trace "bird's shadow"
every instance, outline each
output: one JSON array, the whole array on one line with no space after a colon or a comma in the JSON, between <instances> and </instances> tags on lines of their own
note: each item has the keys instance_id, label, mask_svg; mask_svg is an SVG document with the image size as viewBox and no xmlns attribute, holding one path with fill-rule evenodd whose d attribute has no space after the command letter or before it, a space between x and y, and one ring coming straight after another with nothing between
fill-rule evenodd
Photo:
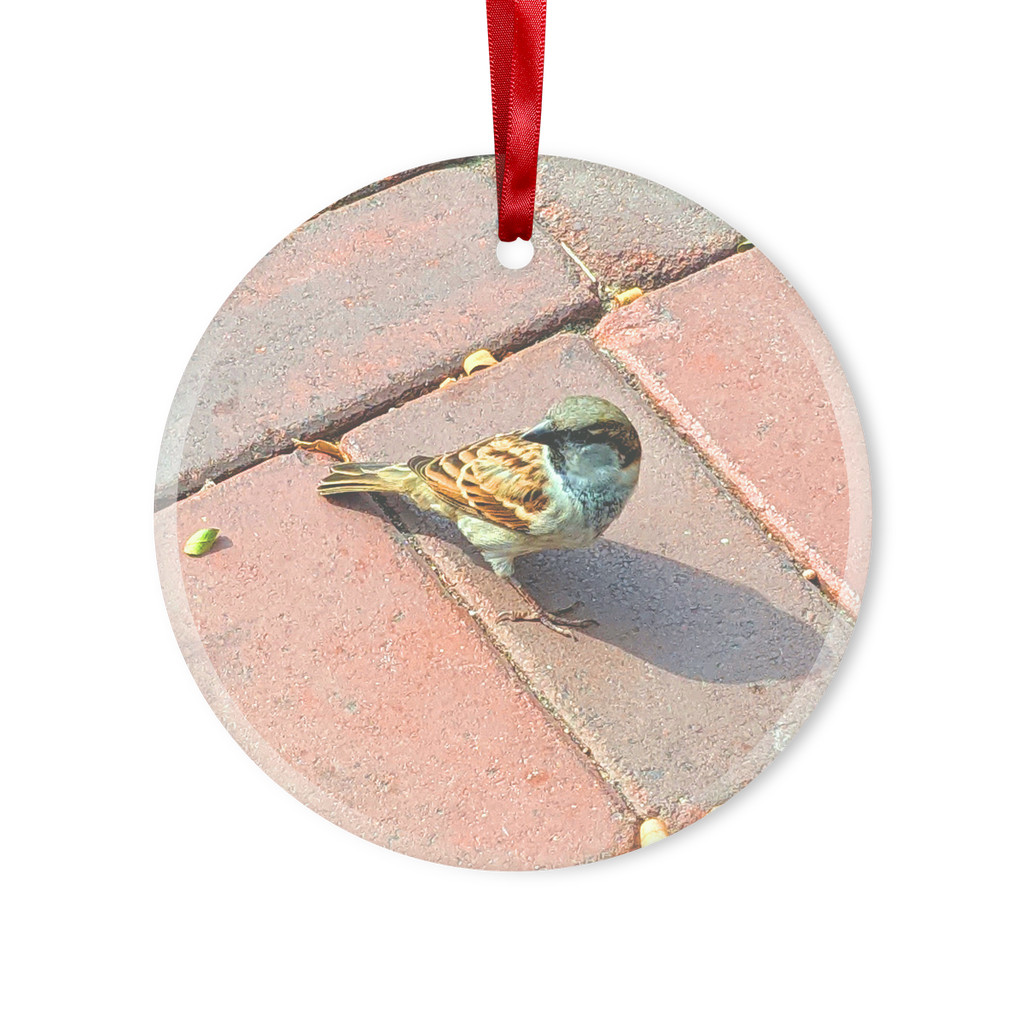
<instances>
[{"instance_id":1,"label":"bird's shadow","mask_svg":"<svg viewBox=\"0 0 1024 1024\"><path fill-rule=\"evenodd\" d=\"M598 620L585 630L586 635L616 647L652 665L685 679L724 684L749 684L761 681L797 679L809 674L825 642L819 630L776 607L757 591L666 557L604 538L587 549L544 552L518 558L515 565L516 577L543 608L554 611L582 601L578 616ZM453 525L410 509L404 503L387 504L413 531L428 533L457 547L483 571L490 573L478 553ZM337 497L329 499L341 509L386 518L382 499L357 501ZM830 613L830 607L818 594L809 601L820 615ZM522 629L543 629L540 625L522 624ZM515 604L514 592L509 588L509 607Z\"/></svg>"},{"instance_id":2,"label":"bird's shadow","mask_svg":"<svg viewBox=\"0 0 1024 1024\"><path fill-rule=\"evenodd\" d=\"M698 681L733 684L801 678L812 669L824 643L818 630L783 611L753 589L720 578L678 561L604 538L588 549L542 553L517 559L516 576L543 607L554 610L581 601L580 615L598 620L586 633L673 674ZM820 612L829 609L822 600Z\"/></svg>"}]
</instances>

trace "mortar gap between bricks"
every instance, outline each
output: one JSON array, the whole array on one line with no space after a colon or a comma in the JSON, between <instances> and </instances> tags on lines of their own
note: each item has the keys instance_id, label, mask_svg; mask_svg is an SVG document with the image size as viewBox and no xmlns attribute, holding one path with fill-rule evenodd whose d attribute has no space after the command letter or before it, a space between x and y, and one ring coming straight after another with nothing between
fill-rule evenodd
<instances>
[{"instance_id":1,"label":"mortar gap between bricks","mask_svg":"<svg viewBox=\"0 0 1024 1024\"><path fill-rule=\"evenodd\" d=\"M420 166L388 176L378 181L363 187L339 199L304 221L300 227L307 225L322 215L342 208L413 179L433 172L461 166L472 166L484 161L487 157L477 155L450 159Z\"/></svg>"},{"instance_id":2,"label":"mortar gap between bricks","mask_svg":"<svg viewBox=\"0 0 1024 1024\"><path fill-rule=\"evenodd\" d=\"M154 512L196 493L209 483L217 484L248 470L266 461L295 451L292 438L307 441L337 438L412 401L438 390L442 382L462 369L462 363L448 362L439 369L435 368L427 380L410 387L395 397L376 403L350 419L341 418L315 430L304 430L300 427L282 430L282 439L264 452L252 452L237 465L211 466L204 475L204 481L190 486L178 486L176 497L158 496L154 502ZM514 342L494 344L490 351L500 360L539 344L561 333L574 333L586 335L587 331L598 323L604 314L600 311L571 315L569 319L553 326L539 328L536 333Z\"/></svg>"},{"instance_id":3,"label":"mortar gap between bricks","mask_svg":"<svg viewBox=\"0 0 1024 1024\"><path fill-rule=\"evenodd\" d=\"M640 810L623 791L621 784L612 771L600 762L593 754L593 750L581 740L546 696L533 688L528 677L509 649L478 615L468 614L486 642L494 648L515 674L522 688L537 701L551 719L554 726L570 739L584 758L593 765L601 779L611 787L626 810L634 816L636 826L647 817L646 809ZM433 558L422 549L415 535L403 522L386 497L374 495L372 499L381 509L388 521L436 578L444 594L469 613L474 610L459 592L456 585L447 580L443 571Z\"/></svg>"},{"instance_id":4,"label":"mortar gap between bricks","mask_svg":"<svg viewBox=\"0 0 1024 1024\"><path fill-rule=\"evenodd\" d=\"M666 411L660 407L634 372L619 362L613 353L606 351L591 340L592 347L620 373L625 381L676 437L697 455L705 471L714 482L732 501L743 517L754 524L770 543L784 552L787 558L797 570L810 569L815 572L815 580L805 579L807 585L819 590L836 612L855 624L856 615L831 588L823 584L822 573L828 573L836 578L841 586L846 586L858 601L859 597L822 555L818 555L819 567L813 565L782 535L762 518L756 509L747 503L738 484L720 473L710 461L705 451L682 433Z\"/></svg>"}]
</instances>

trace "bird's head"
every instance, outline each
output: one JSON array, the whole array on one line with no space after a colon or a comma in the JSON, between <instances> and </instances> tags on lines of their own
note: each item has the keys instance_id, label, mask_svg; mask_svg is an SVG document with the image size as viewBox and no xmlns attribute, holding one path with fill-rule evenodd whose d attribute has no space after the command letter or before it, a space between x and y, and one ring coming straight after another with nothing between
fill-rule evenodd
<instances>
[{"instance_id":1,"label":"bird's head","mask_svg":"<svg viewBox=\"0 0 1024 1024\"><path fill-rule=\"evenodd\" d=\"M556 467L580 476L591 477L612 471L621 471L634 477L638 473L641 450L640 439L634 427L623 411L607 400L591 396L572 396L563 399L550 408L542 421L523 435L523 439L546 445L551 451L552 460Z\"/></svg>"}]
</instances>

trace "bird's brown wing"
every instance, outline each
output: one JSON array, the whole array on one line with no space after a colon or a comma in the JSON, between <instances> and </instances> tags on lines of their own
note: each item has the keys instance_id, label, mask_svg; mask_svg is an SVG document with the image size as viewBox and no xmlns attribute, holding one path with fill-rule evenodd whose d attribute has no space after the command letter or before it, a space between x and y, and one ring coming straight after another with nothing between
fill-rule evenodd
<instances>
[{"instance_id":1,"label":"bird's brown wing","mask_svg":"<svg viewBox=\"0 0 1024 1024\"><path fill-rule=\"evenodd\" d=\"M543 445L522 440L520 434L514 433L484 439L462 449L432 458L418 456L409 460L408 466L444 501L472 516L517 531L528 532L534 517L547 507L548 501L544 486L547 473L543 457Z\"/></svg>"}]
</instances>

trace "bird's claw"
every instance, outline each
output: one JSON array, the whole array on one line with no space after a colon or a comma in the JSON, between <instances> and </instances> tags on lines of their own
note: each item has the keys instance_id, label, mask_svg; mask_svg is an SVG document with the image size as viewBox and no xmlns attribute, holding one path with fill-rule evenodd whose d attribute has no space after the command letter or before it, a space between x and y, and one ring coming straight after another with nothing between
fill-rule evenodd
<instances>
[{"instance_id":1,"label":"bird's claw","mask_svg":"<svg viewBox=\"0 0 1024 1024\"><path fill-rule=\"evenodd\" d=\"M506 611L499 614L496 621L501 622L517 621L538 622L555 632L578 641L578 637L573 630L578 629L584 629L597 624L595 619L575 619L566 617L566 613L570 612L579 607L582 602L575 602L574 604L557 612L516 612Z\"/></svg>"}]
</instances>

